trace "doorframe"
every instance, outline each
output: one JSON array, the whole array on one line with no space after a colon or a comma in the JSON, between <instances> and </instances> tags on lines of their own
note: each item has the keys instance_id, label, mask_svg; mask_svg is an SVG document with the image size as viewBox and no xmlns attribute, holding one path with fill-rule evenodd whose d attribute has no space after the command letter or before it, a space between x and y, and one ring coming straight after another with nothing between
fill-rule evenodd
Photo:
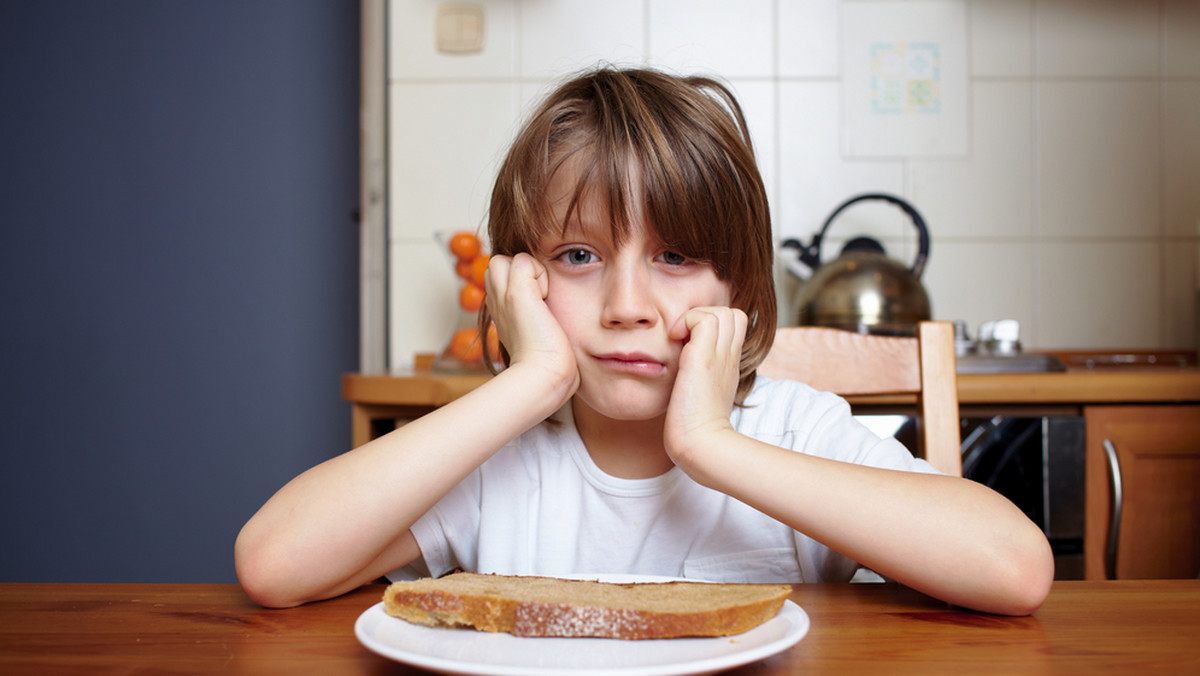
<instances>
[{"instance_id":1,"label":"doorframe","mask_svg":"<svg viewBox=\"0 0 1200 676\"><path fill-rule=\"evenodd\" d=\"M388 342L389 316L388 308L387 173L387 0L361 0L360 147L360 335L359 368L361 373L385 373L389 367Z\"/></svg>"}]
</instances>

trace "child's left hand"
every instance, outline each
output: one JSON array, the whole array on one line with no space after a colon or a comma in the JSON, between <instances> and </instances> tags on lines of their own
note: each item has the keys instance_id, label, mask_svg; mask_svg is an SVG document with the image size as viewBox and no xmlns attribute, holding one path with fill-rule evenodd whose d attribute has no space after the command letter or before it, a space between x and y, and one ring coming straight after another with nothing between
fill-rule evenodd
<instances>
[{"instance_id":1,"label":"child's left hand","mask_svg":"<svg viewBox=\"0 0 1200 676\"><path fill-rule=\"evenodd\" d=\"M715 432L732 429L729 419L738 386L742 348L748 324L747 316L742 310L728 307L699 307L687 311L670 330L669 338L686 341L679 358L678 370L666 416L664 431L664 444L673 461L686 471L692 454L703 451L703 443L712 439Z\"/></svg>"}]
</instances>

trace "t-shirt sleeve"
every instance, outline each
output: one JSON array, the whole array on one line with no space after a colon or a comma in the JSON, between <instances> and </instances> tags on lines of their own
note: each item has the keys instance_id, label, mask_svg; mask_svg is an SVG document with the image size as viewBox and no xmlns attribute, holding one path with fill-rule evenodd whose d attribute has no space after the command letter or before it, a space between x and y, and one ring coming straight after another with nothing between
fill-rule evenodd
<instances>
[{"instance_id":1,"label":"t-shirt sleeve","mask_svg":"<svg viewBox=\"0 0 1200 676\"><path fill-rule=\"evenodd\" d=\"M894 470L938 473L929 463L912 455L902 444L893 438L881 438L853 416L849 405L842 397L814 390L806 385L789 381L768 382L758 398L748 401L755 409L745 411L742 420L747 429L742 430L764 441L799 452L834 460ZM844 582L851 578L859 566L851 559L818 543L803 533L794 532L795 544L799 564L806 582Z\"/></svg>"},{"instance_id":2,"label":"t-shirt sleeve","mask_svg":"<svg viewBox=\"0 0 1200 676\"><path fill-rule=\"evenodd\" d=\"M412 526L411 530L422 553L422 558L429 574L438 577L456 569L476 570L480 519L480 469L476 470L449 492Z\"/></svg>"}]
</instances>

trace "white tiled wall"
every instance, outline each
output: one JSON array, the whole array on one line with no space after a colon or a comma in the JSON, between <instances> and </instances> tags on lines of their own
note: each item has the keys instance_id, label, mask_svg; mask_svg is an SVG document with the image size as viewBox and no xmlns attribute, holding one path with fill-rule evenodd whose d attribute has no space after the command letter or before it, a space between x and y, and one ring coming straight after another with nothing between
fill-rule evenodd
<instances>
[{"instance_id":1,"label":"white tiled wall","mask_svg":"<svg viewBox=\"0 0 1200 676\"><path fill-rule=\"evenodd\" d=\"M395 366L442 347L457 319L451 264L433 241L434 231L482 228L492 176L525 108L561 75L602 61L717 74L731 83L748 114L772 204L777 237L809 240L835 206L858 191L889 191L910 200L929 222L933 246L925 279L937 319L965 319L973 329L983 320L1010 317L1021 320L1026 347L1196 347L1200 286L1200 1L1182 0L965 0L969 69L969 154L965 157L851 160L840 154L842 5L860 0L485 0L486 46L477 54L439 54L434 47L434 0L391 0L389 84L391 354ZM838 232L877 234L898 259L913 256L912 228L894 208L866 203L837 221Z\"/></svg>"}]
</instances>

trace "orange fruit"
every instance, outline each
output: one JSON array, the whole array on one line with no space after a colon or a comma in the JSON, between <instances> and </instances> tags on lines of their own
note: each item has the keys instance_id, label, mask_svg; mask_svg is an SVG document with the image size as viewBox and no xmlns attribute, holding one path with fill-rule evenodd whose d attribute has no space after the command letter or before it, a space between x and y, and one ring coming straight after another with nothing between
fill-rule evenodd
<instances>
[{"instance_id":1,"label":"orange fruit","mask_svg":"<svg viewBox=\"0 0 1200 676\"><path fill-rule=\"evenodd\" d=\"M462 363L467 364L479 362L482 358L482 352L483 346L477 328L464 328L455 332L451 339L448 349L450 355Z\"/></svg>"},{"instance_id":2,"label":"orange fruit","mask_svg":"<svg viewBox=\"0 0 1200 676\"><path fill-rule=\"evenodd\" d=\"M455 268L456 274L461 278L468 281L471 279L473 258L464 260L461 259L456 261Z\"/></svg>"},{"instance_id":3,"label":"orange fruit","mask_svg":"<svg viewBox=\"0 0 1200 676\"><path fill-rule=\"evenodd\" d=\"M468 279L473 283L484 288L485 276L490 258L491 257L485 254L477 257L471 261L470 268L470 273Z\"/></svg>"},{"instance_id":4,"label":"orange fruit","mask_svg":"<svg viewBox=\"0 0 1200 676\"><path fill-rule=\"evenodd\" d=\"M459 298L460 307L467 312L477 312L483 303L485 292L483 288L473 283L469 283L464 285L460 291Z\"/></svg>"},{"instance_id":5,"label":"orange fruit","mask_svg":"<svg viewBox=\"0 0 1200 676\"><path fill-rule=\"evenodd\" d=\"M460 231L453 234L449 240L448 247L451 253L459 260L470 260L479 255L481 248L479 240L474 234L466 231Z\"/></svg>"}]
</instances>

